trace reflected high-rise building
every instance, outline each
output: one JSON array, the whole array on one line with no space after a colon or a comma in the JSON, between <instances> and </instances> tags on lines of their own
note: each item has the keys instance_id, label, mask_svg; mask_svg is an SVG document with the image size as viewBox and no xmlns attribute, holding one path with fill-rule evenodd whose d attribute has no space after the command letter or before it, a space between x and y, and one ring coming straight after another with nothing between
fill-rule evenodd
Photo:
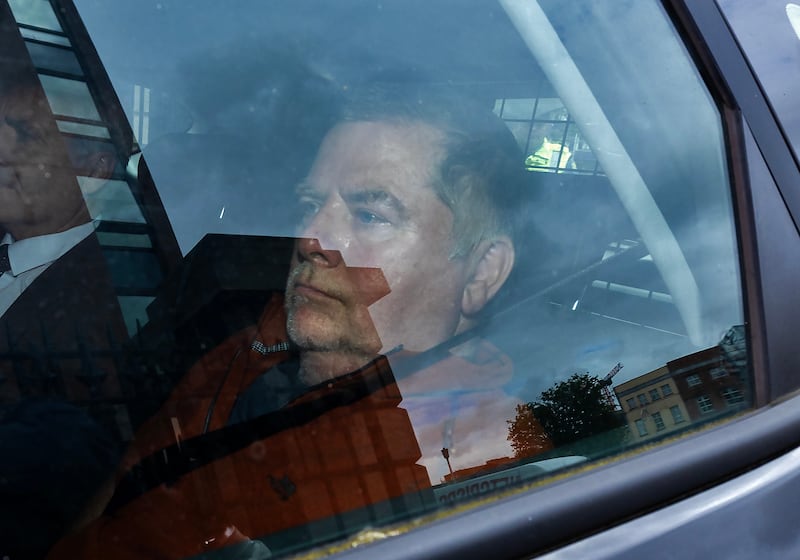
<instances>
[{"instance_id":1,"label":"reflected high-rise building","mask_svg":"<svg viewBox=\"0 0 800 560\"><path fill-rule=\"evenodd\" d=\"M26 399L42 397L65 400L88 410L122 440L131 436L129 406L153 382L140 382L143 368L130 364L125 349L148 321L147 307L151 304L163 279L180 265L181 254L157 192L138 153L140 148L121 104L72 3L40 0L0 0L0 80L4 97L15 95L15 103L36 113L35 118L53 139L50 155L64 153L73 170L52 183L51 194L79 188L83 203L79 212L91 226L85 227L81 243L68 246L12 298L0 318L0 407L5 410ZM6 99L3 106L5 124L16 126L21 117L12 115L12 104ZM0 224L0 234L8 244L17 241L10 226ZM15 162L2 162L9 170ZM29 166L35 161L15 163Z\"/></svg>"}]
</instances>

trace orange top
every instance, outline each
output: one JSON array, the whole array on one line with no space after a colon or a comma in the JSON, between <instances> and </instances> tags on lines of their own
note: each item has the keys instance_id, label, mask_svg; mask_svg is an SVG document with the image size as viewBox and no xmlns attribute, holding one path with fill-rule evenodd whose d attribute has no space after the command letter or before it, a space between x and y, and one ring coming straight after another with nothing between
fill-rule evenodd
<instances>
[{"instance_id":1,"label":"orange top","mask_svg":"<svg viewBox=\"0 0 800 560\"><path fill-rule=\"evenodd\" d=\"M468 426L481 426L481 416L500 407L508 411L491 420L503 429L485 432L504 439L507 432L505 420L513 418L517 400L502 396L501 387L511 374L509 360L483 340L466 351L462 348L434 363L395 378L385 356L355 372L314 388L281 409L241 424L225 427L239 393L289 354L285 352L264 356L250 349L253 339L268 345L284 341L285 318L280 298L272 299L257 326L236 334L195 364L157 414L142 427L125 458L126 471L145 458L146 476L134 481L123 479L112 504L114 508L83 531L59 542L49 558L185 558L252 538L279 538L279 532L294 529L301 544L336 536L436 506L418 437L444 465L438 446L443 424L455 413L461 428L454 431L468 435ZM398 372L415 362L412 354L400 352L390 358ZM482 464L493 457L475 456L472 464L459 463L460 452L453 455L458 468ZM414 424L405 407L401 389L408 391ZM201 435L208 420L209 435ZM213 415L206 419L213 399Z\"/></svg>"}]
</instances>

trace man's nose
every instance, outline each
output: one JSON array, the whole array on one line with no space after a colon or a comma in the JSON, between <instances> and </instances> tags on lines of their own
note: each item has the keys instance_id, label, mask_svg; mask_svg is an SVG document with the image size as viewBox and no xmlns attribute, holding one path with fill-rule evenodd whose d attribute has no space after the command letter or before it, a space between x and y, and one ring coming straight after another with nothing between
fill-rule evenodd
<instances>
[{"instance_id":1,"label":"man's nose","mask_svg":"<svg viewBox=\"0 0 800 560\"><path fill-rule=\"evenodd\" d=\"M296 243L296 250L301 261L309 261L317 265L325 267L333 268L339 265L342 261L341 251L336 250L324 249L317 238L299 237Z\"/></svg>"},{"instance_id":2,"label":"man's nose","mask_svg":"<svg viewBox=\"0 0 800 560\"><path fill-rule=\"evenodd\" d=\"M342 261L342 249L346 248L349 243L341 217L337 217L337 209L331 205L324 205L300 233L297 242L297 249L299 257L323 266L334 267L339 265Z\"/></svg>"}]
</instances>

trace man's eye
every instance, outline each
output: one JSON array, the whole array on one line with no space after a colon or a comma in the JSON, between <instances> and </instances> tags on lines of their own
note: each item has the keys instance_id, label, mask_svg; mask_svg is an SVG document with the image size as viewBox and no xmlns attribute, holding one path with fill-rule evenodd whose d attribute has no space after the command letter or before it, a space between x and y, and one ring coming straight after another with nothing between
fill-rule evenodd
<instances>
[{"instance_id":1,"label":"man's eye","mask_svg":"<svg viewBox=\"0 0 800 560\"><path fill-rule=\"evenodd\" d=\"M354 212L354 216L357 221L362 224L368 225L383 224L389 224L390 222L387 218L379 214L377 214L368 210L359 209Z\"/></svg>"}]
</instances>

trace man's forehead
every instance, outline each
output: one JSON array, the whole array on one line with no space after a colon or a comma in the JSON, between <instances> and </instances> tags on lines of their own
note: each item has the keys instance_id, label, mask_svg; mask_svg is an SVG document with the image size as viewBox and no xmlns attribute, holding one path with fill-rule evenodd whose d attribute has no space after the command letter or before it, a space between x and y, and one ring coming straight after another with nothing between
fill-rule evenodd
<instances>
[{"instance_id":1,"label":"man's forehead","mask_svg":"<svg viewBox=\"0 0 800 560\"><path fill-rule=\"evenodd\" d=\"M361 120L349 120L340 122L331 129L326 136L325 141L336 141L340 142L344 139L357 142L372 142L381 141L393 143L403 143L407 141L423 142L437 144L442 140L444 133L434 124L422 120L388 116L384 118L376 118Z\"/></svg>"},{"instance_id":2,"label":"man's forehead","mask_svg":"<svg viewBox=\"0 0 800 560\"><path fill-rule=\"evenodd\" d=\"M332 129L325 138L305 182L316 188L327 190L332 187L373 191L378 195L381 191L393 192L398 188L403 189L410 186L429 186L435 175L435 169L443 154L442 142L443 134L437 129L423 122L367 121L342 122Z\"/></svg>"}]
</instances>

